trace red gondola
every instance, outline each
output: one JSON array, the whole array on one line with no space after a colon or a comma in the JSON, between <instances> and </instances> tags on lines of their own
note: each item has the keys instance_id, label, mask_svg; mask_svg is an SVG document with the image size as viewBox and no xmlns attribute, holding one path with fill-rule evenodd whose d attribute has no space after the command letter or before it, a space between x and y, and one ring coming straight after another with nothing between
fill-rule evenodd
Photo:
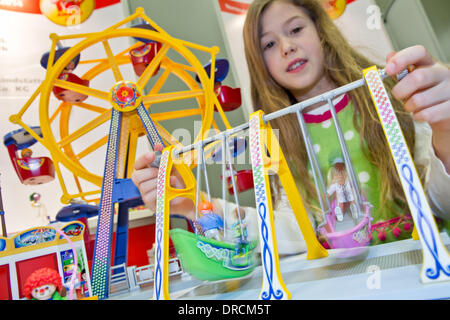
<instances>
[{"instance_id":1,"label":"red gondola","mask_svg":"<svg viewBox=\"0 0 450 320\"><path fill-rule=\"evenodd\" d=\"M53 89L53 92L58 99L66 102L73 103L81 102L87 99L88 96L80 93L55 86ZM72 73L62 73L59 77L60 80L68 81L77 84L89 87L89 80L85 80L80 78Z\"/></svg>"},{"instance_id":2,"label":"red gondola","mask_svg":"<svg viewBox=\"0 0 450 320\"><path fill-rule=\"evenodd\" d=\"M214 75L215 83L215 93L222 108L224 112L228 112L236 109L240 107L242 103L241 98L241 92L240 88L233 88L222 84L222 82L226 77L228 73L229 69L229 64L228 60L224 59L217 59L215 62L215 71ZM211 72L211 63L209 63L204 66L205 71L209 75ZM196 81L199 82L198 76L196 76ZM215 105L215 111L218 111Z\"/></svg>"},{"instance_id":3,"label":"red gondola","mask_svg":"<svg viewBox=\"0 0 450 320\"><path fill-rule=\"evenodd\" d=\"M27 132L23 128L15 131L11 132L4 136L4 143L8 150L11 161L16 172L21 182L26 185L34 185L41 184L52 181L55 175L55 171L53 163L51 159L47 157L32 157L32 151L28 148L38 141ZM40 127L32 127L31 129L40 136L42 136ZM18 150L22 150L20 158L18 155Z\"/></svg>"},{"instance_id":4,"label":"red gondola","mask_svg":"<svg viewBox=\"0 0 450 320\"><path fill-rule=\"evenodd\" d=\"M137 76L141 76L145 69L154 58L162 46L162 44L153 40L147 39L148 38L132 37L144 44L130 51L130 56L133 67L135 72ZM147 23L142 19L140 19L140 23L131 27L136 28L148 30L152 31L156 31L152 26ZM156 75L160 68L159 64L152 76Z\"/></svg>"},{"instance_id":5,"label":"red gondola","mask_svg":"<svg viewBox=\"0 0 450 320\"><path fill-rule=\"evenodd\" d=\"M157 42L148 42L130 51L130 56L133 67L135 72L137 76L141 76L144 71L149 64L154 58L158 52L161 48L161 43ZM160 69L160 65L158 65L154 72L152 76L156 75Z\"/></svg>"},{"instance_id":6,"label":"red gondola","mask_svg":"<svg viewBox=\"0 0 450 320\"><path fill-rule=\"evenodd\" d=\"M233 168L233 174L231 174L231 170L227 168L226 173L226 177L228 185L228 190L229 194L233 195L234 194L232 182L231 177L233 175L235 180L238 193L254 188L252 170L243 170L235 171ZM235 137L229 141L229 149L231 157L235 158L246 150L247 146L247 142L245 138L241 137ZM223 151L221 146L213 152L211 156L213 161L217 163L222 161L222 155ZM220 179L223 179L222 175Z\"/></svg>"},{"instance_id":7,"label":"red gondola","mask_svg":"<svg viewBox=\"0 0 450 320\"><path fill-rule=\"evenodd\" d=\"M222 108L224 112L228 112L236 109L240 107L242 103L241 98L241 92L240 88L233 88L222 84L218 82L215 87L215 93ZM215 111L218 111L215 105Z\"/></svg>"},{"instance_id":8,"label":"red gondola","mask_svg":"<svg viewBox=\"0 0 450 320\"><path fill-rule=\"evenodd\" d=\"M89 87L89 80L82 79L73 73L73 70L78 66L80 59L80 55L77 55L64 69L59 76L59 80L62 80ZM60 100L65 102L74 103L82 102L87 99L88 96L74 91L54 86L53 91L54 95ZM62 47L62 45L58 43L58 48L55 52L54 61L55 62L68 51L71 47ZM48 59L51 52L46 52L41 58L40 64L43 68L47 69L48 65Z\"/></svg>"},{"instance_id":9,"label":"red gondola","mask_svg":"<svg viewBox=\"0 0 450 320\"><path fill-rule=\"evenodd\" d=\"M237 188L237 192L240 193L254 188L254 186L252 170L240 170L236 172L234 172L235 182ZM233 195L234 193L233 187L231 179L231 176L227 176L228 190L229 194Z\"/></svg>"}]
</instances>

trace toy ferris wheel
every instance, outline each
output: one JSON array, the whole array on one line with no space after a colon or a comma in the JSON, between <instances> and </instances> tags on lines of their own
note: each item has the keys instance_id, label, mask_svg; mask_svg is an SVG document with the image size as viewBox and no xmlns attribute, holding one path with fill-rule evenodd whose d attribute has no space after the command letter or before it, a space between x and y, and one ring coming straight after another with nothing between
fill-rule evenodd
<instances>
[{"instance_id":1,"label":"toy ferris wheel","mask_svg":"<svg viewBox=\"0 0 450 320\"><path fill-rule=\"evenodd\" d=\"M212 128L218 128L213 113L217 110L225 127L231 128L224 113L227 107L214 91L217 82L214 71L207 74L208 68L204 68L191 50L194 49L210 55L210 70L216 70L215 64L218 47L208 48L172 37L146 16L142 8L138 8L135 13L118 23L100 32L64 36L50 35L52 42L51 50L42 57L41 63L47 70L45 79L19 112L10 117L11 122L19 124L35 139L43 144L50 152L63 193L61 200L65 204L78 197L89 202L98 202L103 179L103 164L97 168L93 167L92 157L105 151L109 135L104 126L113 121L115 113L120 114L120 140L117 146L118 162L117 169L119 178L131 176L139 138L146 135L145 120L141 116L149 110L151 114L151 125L165 144L182 145L165 127L165 120L185 118L189 121L201 121L201 125L193 141L198 141ZM41 136L23 121L23 116L38 99ZM113 52L111 42L128 41L130 36L139 41L118 54ZM104 49L105 58L81 60L80 56L89 55L91 48L96 46ZM138 78L135 82L125 79L123 69L131 64ZM172 111L157 106L168 102L181 104L185 101L186 106ZM170 91L165 83L176 81L186 88L179 91ZM68 190L66 183L72 174L77 191ZM79 65L88 70L79 78L73 71ZM81 39L73 47L62 47L61 42ZM103 74L111 70L115 79L104 81ZM187 163L194 163L195 152L184 159ZM61 164L69 171L69 176L61 173ZM134 20L140 22L130 28L125 25ZM237 107L235 103L229 110Z\"/></svg>"}]
</instances>

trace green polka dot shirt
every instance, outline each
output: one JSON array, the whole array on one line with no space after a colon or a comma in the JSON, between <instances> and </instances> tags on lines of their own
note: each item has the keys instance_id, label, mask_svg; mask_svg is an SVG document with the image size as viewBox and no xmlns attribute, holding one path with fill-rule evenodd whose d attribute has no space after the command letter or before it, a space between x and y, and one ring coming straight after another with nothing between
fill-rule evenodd
<instances>
[{"instance_id":1,"label":"green polka dot shirt","mask_svg":"<svg viewBox=\"0 0 450 320\"><path fill-rule=\"evenodd\" d=\"M348 95L343 95L333 101L337 115L341 128L359 185L363 199L369 201L373 206L371 213L373 224L395 218L400 214L393 211L388 212L384 209L380 208L380 181L378 169L368 161L363 152L361 145L359 132L355 128L353 122L354 106ZM339 141L332 115L327 106L323 106L313 111L315 113L304 113L304 117L311 139L313 148L327 189L332 183L332 174L333 162L339 158L344 159L341 149ZM405 237L398 237L391 239L383 239L382 243ZM412 229L402 233L408 238ZM392 233L391 229L387 237ZM310 173L312 178L312 172L310 168ZM374 240L377 241L377 234Z\"/></svg>"}]
</instances>

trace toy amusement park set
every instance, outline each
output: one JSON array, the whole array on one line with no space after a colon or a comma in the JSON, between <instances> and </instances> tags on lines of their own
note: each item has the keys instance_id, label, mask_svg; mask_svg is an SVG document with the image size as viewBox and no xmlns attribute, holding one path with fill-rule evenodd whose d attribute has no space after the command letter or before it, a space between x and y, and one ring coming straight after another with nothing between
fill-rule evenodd
<instances>
[{"instance_id":1,"label":"toy amusement park set","mask_svg":"<svg viewBox=\"0 0 450 320\"><path fill-rule=\"evenodd\" d=\"M450 258L446 247L450 242L447 235L439 232L383 83L386 74L374 66L362 71L360 80L271 114L252 113L248 122L236 127L230 126L225 114L241 106L240 89L222 85L230 67L228 61L217 57L218 47L209 48L172 37L138 8L134 14L103 31L69 36L50 35L51 48L40 60L46 71L45 79L17 114L11 115L10 121L18 125L18 129L4 136L4 142L18 177L24 185L42 184L58 178L62 192L61 202L65 205L55 217L62 227L48 225L49 220L39 194L33 193L30 197L44 224L7 238L3 207L0 201L3 235L0 239L1 299L196 299L311 299L319 288L326 299L325 292L342 291L342 278L350 291L353 279L368 277L366 269L355 271L355 260L363 265L378 264L387 275L403 266L401 289L425 293L432 298L448 297L450 285ZM407 198L415 228L411 239L369 247L372 229L371 206L361 194L343 134L337 118L333 98L363 86L370 91L388 142ZM153 148L158 145L164 147L152 165L158 167L157 200L154 229L149 265L128 266L129 209L143 205L139 192L129 178L133 170L137 140L145 136ZM292 175L269 121L292 113L297 114L301 130L298 139L304 139L316 187L323 220L315 229L310 222ZM319 102L328 103L342 154L333 163L338 171L345 167L347 200L326 195L332 188L323 175L301 111ZM288 198L307 248L306 254L279 259L269 176L276 173ZM187 122L194 115L201 117L202 124L193 144L183 145L168 133L161 122L172 118L185 118ZM171 228L169 202L176 197L186 197L195 203L197 218L193 221L185 219L186 228ZM239 201L240 192L253 189L257 211L258 238L250 239ZM104 172L100 175L90 172L82 163L83 157L106 145ZM153 104L195 98L198 108L151 114ZM74 152L73 142L109 120L109 134L86 145L84 150ZM227 219L214 213L210 185L212 179L221 182L223 215L233 215L237 223L226 225ZM70 113L73 108L83 108L96 114L93 120L76 129L69 128ZM108 92L94 87L92 80L106 70L111 70L115 77ZM179 77L189 90L161 93L160 89L169 76ZM83 61L83 52L96 43L103 45L107 58ZM127 50L114 54L109 43L112 39L128 37L136 40ZM382 259L387 259L386 252L399 257L412 253L417 257L401 265L383 266ZM252 170L236 170L233 159L248 151ZM22 116L34 106L39 107L39 123L25 123ZM185 184L184 190L170 186L170 172L177 169ZM78 190L70 192L61 171L62 166L72 173ZM137 81L125 80L119 67L128 64L133 68ZM38 142L49 151L50 157L33 155L31 147ZM222 177L210 177L208 167L212 163L221 165ZM203 66L194 54L195 50L210 54L210 62ZM94 217L98 218L94 244L87 224ZM176 62L169 58L169 51L184 57L185 63ZM76 74L79 64L90 68L84 75ZM81 181L89 181L96 189L85 190ZM225 130L218 130L215 114L222 120ZM75 39L79 43L65 48L64 41ZM59 119L59 133L51 125ZM373 291L359 297L373 298ZM358 285L367 288L363 279ZM334 298L342 298L342 293L337 293ZM49 106L57 101L57 109ZM407 249L399 249L401 241Z\"/></svg>"}]
</instances>

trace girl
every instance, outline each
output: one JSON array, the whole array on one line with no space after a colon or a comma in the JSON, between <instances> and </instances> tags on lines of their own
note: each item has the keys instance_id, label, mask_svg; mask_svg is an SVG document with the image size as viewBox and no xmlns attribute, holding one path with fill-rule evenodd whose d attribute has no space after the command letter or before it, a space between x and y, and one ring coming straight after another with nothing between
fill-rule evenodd
<instances>
[{"instance_id":1,"label":"girl","mask_svg":"<svg viewBox=\"0 0 450 320\"><path fill-rule=\"evenodd\" d=\"M318 1L255 0L249 8L244 27L245 52L250 72L252 100L255 106L263 110L266 114L323 93L361 78L361 70L374 64L351 48L321 6ZM392 79L385 81L386 88L397 100L406 100L403 106L400 101L392 99L399 121L423 182L430 182L427 190L436 213L444 218L450 217L450 202L446 199L444 190L438 191L438 185L450 185L450 145L446 141L450 136L450 68L434 61L424 48L417 46L387 56L386 72L390 75L394 75L412 64L417 68L396 85ZM367 88L362 88L352 91L335 102L343 132L350 133L348 144L356 173L374 207L372 211L373 224L383 226L379 231L386 231L390 236L399 216L404 216L408 210L405 199L384 134ZM280 129L280 143L297 179L302 197L313 213L316 196L312 179L298 179L309 176L307 155L302 139L293 139L300 131L297 118L293 115L273 120L272 127ZM314 143L322 148L317 154L322 169L326 170L328 157L337 151L331 148L337 144L337 139L329 133L335 129L327 127L330 115L319 106L312 106L304 116ZM415 125L414 120L428 122L433 130L431 144L431 130L423 125ZM405 223L409 221L407 214L403 219ZM403 238L393 236L386 239ZM409 237L406 231L404 236Z\"/></svg>"},{"instance_id":2,"label":"girl","mask_svg":"<svg viewBox=\"0 0 450 320\"><path fill-rule=\"evenodd\" d=\"M244 26L245 53L250 75L253 105L267 114L323 93L361 78L363 69L374 64L350 47L317 0L254 0L249 8ZM415 46L387 56L385 70L392 77L410 65L416 68L397 84L391 77L384 82L387 89L398 100L392 99L399 121L436 215L444 219L450 219L450 200L448 194L450 183L450 78L449 68L434 60L422 46ZM367 198L374 206L372 213L374 228L373 243L409 237L412 230L406 202L382 128L367 89L361 88L335 99L336 110L344 132L352 132L347 137L351 140L350 155L362 188L368 191ZM308 161L296 115L282 117L271 121L272 128L279 129L281 145L313 224L322 221L316 209L317 198L313 182L308 172ZM286 196L277 180L273 177L272 190L275 197L274 208L275 224L279 253L296 253L304 251L306 247ZM319 146L318 156L322 170L327 170L327 155L333 154L336 150L320 150L337 144L325 129L334 130L331 125L329 112L320 105L308 107L304 116L315 145ZM155 158L151 152L137 159L132 179L139 188L145 203L155 209L157 169L146 168ZM171 203L172 209L192 219L194 215L193 203L180 197ZM250 239L256 233L256 213L254 208L245 208ZM172 182L175 187L183 187L182 181L174 175ZM220 201L215 201L216 212L220 210ZM392 232L403 224L402 232ZM383 231L384 237L377 236Z\"/></svg>"}]
</instances>

